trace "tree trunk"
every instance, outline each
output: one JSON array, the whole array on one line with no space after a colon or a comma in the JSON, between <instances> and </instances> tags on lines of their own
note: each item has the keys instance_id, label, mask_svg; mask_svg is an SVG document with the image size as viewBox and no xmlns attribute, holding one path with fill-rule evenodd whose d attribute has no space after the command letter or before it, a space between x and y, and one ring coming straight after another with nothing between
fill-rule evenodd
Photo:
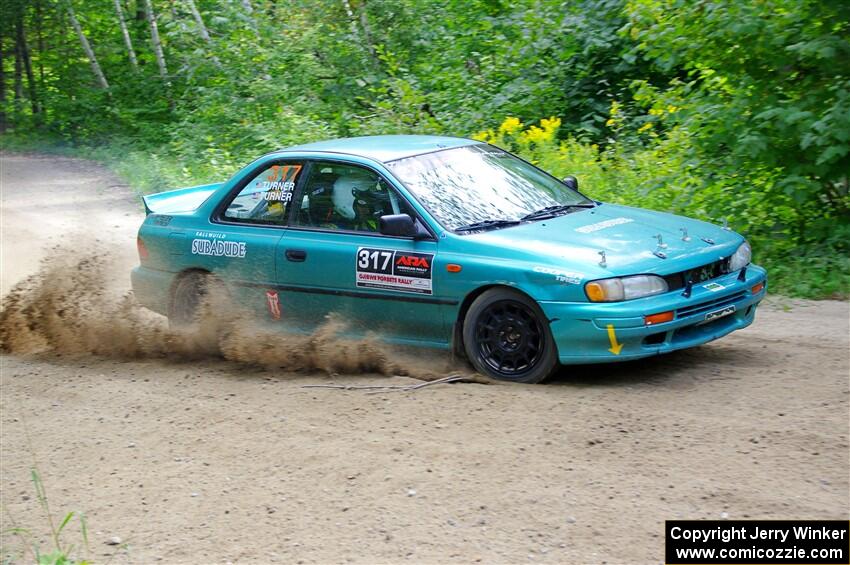
<instances>
[{"instance_id":1,"label":"tree trunk","mask_svg":"<svg viewBox=\"0 0 850 565\"><path fill-rule=\"evenodd\" d=\"M259 32L257 24L253 16L253 12L254 10L250 0L241 0L242 6L246 13L250 28L253 30L259 40Z\"/></svg>"},{"instance_id":2,"label":"tree trunk","mask_svg":"<svg viewBox=\"0 0 850 565\"><path fill-rule=\"evenodd\" d=\"M186 0L189 7L198 26L199 34L204 41L209 44L211 43L211 38L205 25L202 17L196 6L194 0ZM214 53L211 53L211 59L217 68L221 69L222 67L220 60Z\"/></svg>"},{"instance_id":3,"label":"tree trunk","mask_svg":"<svg viewBox=\"0 0 850 565\"><path fill-rule=\"evenodd\" d=\"M207 29L205 25L201 15L196 6L194 0L186 0L192 14L198 26L199 34L203 40L209 43L211 40Z\"/></svg>"},{"instance_id":4,"label":"tree trunk","mask_svg":"<svg viewBox=\"0 0 850 565\"><path fill-rule=\"evenodd\" d=\"M376 51L372 43L371 34L365 12L360 10L359 18L356 16L349 0L342 0L344 8L349 19L349 23L353 34L357 37L364 48L376 64L379 60ZM360 26L358 28L358 18Z\"/></svg>"},{"instance_id":5,"label":"tree trunk","mask_svg":"<svg viewBox=\"0 0 850 565\"><path fill-rule=\"evenodd\" d=\"M39 83L42 93L46 92L45 84L44 65L44 55L45 51L43 30L44 28L44 19L43 14L42 1L38 1L36 4L36 18L37 40L39 74Z\"/></svg>"},{"instance_id":6,"label":"tree trunk","mask_svg":"<svg viewBox=\"0 0 850 565\"><path fill-rule=\"evenodd\" d=\"M23 22L23 14L19 14L15 21L16 29L16 35L25 72L27 77L28 95L33 116L37 117L39 113L39 105L37 95L37 88L32 69L31 60L25 34Z\"/></svg>"},{"instance_id":7,"label":"tree trunk","mask_svg":"<svg viewBox=\"0 0 850 565\"><path fill-rule=\"evenodd\" d=\"M178 12L175 4L175 0L168 0L168 4L170 12L171 12L172 20L174 21L178 21L180 20L180 16Z\"/></svg>"},{"instance_id":8,"label":"tree trunk","mask_svg":"<svg viewBox=\"0 0 850 565\"><path fill-rule=\"evenodd\" d=\"M159 34L154 11L150 0L144 0L146 16L150 26L152 44L155 56L158 64L160 76L166 85L170 85L168 77L168 73Z\"/></svg>"},{"instance_id":9,"label":"tree trunk","mask_svg":"<svg viewBox=\"0 0 850 565\"><path fill-rule=\"evenodd\" d=\"M377 56L372 37L373 37L365 8L365 3L358 9L360 22L367 48L371 56L377 60Z\"/></svg>"},{"instance_id":10,"label":"tree trunk","mask_svg":"<svg viewBox=\"0 0 850 565\"><path fill-rule=\"evenodd\" d=\"M15 39L14 48L14 53L15 57L14 66L14 91L15 111L16 115L20 113L20 107L23 96L23 68L20 47L19 43Z\"/></svg>"},{"instance_id":11,"label":"tree trunk","mask_svg":"<svg viewBox=\"0 0 850 565\"><path fill-rule=\"evenodd\" d=\"M1 32L0 34L0 134L5 133L7 120L5 111L6 97L5 59L5 52L3 51L4 43L4 38Z\"/></svg>"},{"instance_id":12,"label":"tree trunk","mask_svg":"<svg viewBox=\"0 0 850 565\"><path fill-rule=\"evenodd\" d=\"M73 8L69 0L66 0L66 7L72 25L80 41L82 47L88 58L95 76L100 87L104 90L108 90L109 86L105 76L102 71L88 40L83 32L74 12Z\"/></svg>"},{"instance_id":13,"label":"tree trunk","mask_svg":"<svg viewBox=\"0 0 850 565\"><path fill-rule=\"evenodd\" d=\"M70 51L71 51L69 38L67 33L58 33L60 43L59 46L60 60L59 65L62 70L62 76L67 76L68 62L71 58ZM68 25L66 12L60 10L57 14L56 13L58 29L63 30L67 29ZM70 92L65 92L67 96Z\"/></svg>"},{"instance_id":14,"label":"tree trunk","mask_svg":"<svg viewBox=\"0 0 850 565\"><path fill-rule=\"evenodd\" d=\"M136 56L128 30L121 6L120 0L114 0L114 4L118 19L119 24L127 50L129 59L134 72L138 70L138 64Z\"/></svg>"}]
</instances>

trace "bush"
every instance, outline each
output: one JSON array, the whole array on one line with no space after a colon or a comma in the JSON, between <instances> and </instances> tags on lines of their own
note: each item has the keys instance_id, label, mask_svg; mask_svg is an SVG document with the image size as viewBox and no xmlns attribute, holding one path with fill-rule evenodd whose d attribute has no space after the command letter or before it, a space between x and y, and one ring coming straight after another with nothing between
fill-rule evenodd
<instances>
[{"instance_id":1,"label":"bush","mask_svg":"<svg viewBox=\"0 0 850 565\"><path fill-rule=\"evenodd\" d=\"M679 214L715 223L727 221L732 228L746 236L752 243L756 261L769 269L771 291L792 296L811 297L847 297L850 278L850 261L842 249L850 235L847 222L833 221L832 238L825 241L812 241L808 235L811 225L829 217L820 203L808 202L801 204L783 190L783 170L765 168L732 172L715 169L692 143L685 127L673 127L661 134L653 133L650 145L633 147L612 140L605 148L569 137L559 141L558 136L561 121L556 118L542 119L538 125L526 125L514 117L507 117L498 128L479 132L475 137L513 151L558 177L570 174L579 178L582 191L596 199ZM618 125L617 106L613 104L610 126Z\"/></svg>"}]
</instances>

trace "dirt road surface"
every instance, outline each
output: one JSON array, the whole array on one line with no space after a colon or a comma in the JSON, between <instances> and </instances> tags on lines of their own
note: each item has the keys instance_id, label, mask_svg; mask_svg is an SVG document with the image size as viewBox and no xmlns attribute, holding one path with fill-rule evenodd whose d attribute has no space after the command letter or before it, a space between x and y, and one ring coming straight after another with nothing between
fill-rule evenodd
<instances>
[{"instance_id":1,"label":"dirt road surface","mask_svg":"<svg viewBox=\"0 0 850 565\"><path fill-rule=\"evenodd\" d=\"M12 523L30 530L32 541L49 550L48 526L29 477L35 463L46 488L54 521L73 510L86 513L91 559L96 562L161 563L644 563L663 562L665 519L848 519L848 392L850 324L848 303L772 300L761 308L754 326L701 348L640 362L566 369L547 386L461 384L437 385L416 391L369 394L362 390L303 388L313 384L402 384L411 379L370 375L289 374L215 360L127 360L53 355L2 356L0 471L4 532ZM141 209L127 187L93 163L63 158L4 154L2 158L2 289L33 272L47 249L79 231L94 233L130 265ZM2 534L2 558L20 553L22 545L14 535ZM62 535L66 543L82 544L74 521Z\"/></svg>"}]
</instances>

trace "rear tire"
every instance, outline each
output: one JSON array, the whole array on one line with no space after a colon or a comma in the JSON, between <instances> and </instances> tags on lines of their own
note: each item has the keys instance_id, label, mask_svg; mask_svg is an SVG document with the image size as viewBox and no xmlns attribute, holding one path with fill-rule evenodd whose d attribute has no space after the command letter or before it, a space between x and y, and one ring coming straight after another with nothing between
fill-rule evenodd
<instances>
[{"instance_id":1,"label":"rear tire","mask_svg":"<svg viewBox=\"0 0 850 565\"><path fill-rule=\"evenodd\" d=\"M483 293L472 303L465 317L463 329L463 343L468 358L476 370L495 379L529 384L538 383L550 376L559 365L556 346L550 330L548 321L536 302L520 292L506 288L493 288Z\"/></svg>"},{"instance_id":2,"label":"rear tire","mask_svg":"<svg viewBox=\"0 0 850 565\"><path fill-rule=\"evenodd\" d=\"M186 328L195 325L198 321L201 305L207 293L211 277L208 273L195 271L185 274L178 280L173 290L169 311L169 323L172 328Z\"/></svg>"}]
</instances>

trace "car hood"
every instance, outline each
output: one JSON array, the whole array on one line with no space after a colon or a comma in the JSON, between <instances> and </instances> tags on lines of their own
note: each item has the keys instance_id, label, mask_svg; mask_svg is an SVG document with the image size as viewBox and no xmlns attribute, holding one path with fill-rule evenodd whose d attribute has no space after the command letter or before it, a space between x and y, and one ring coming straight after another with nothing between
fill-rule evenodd
<instances>
[{"instance_id":1,"label":"car hood","mask_svg":"<svg viewBox=\"0 0 850 565\"><path fill-rule=\"evenodd\" d=\"M643 273L669 274L707 264L732 254L744 239L739 234L709 223L661 212L610 204L603 204L596 207L509 228L481 232L464 237L471 243L494 249L480 252L504 257L508 255L521 260L538 261L543 264L582 273L588 277L597 278ZM605 267L601 266L601 251L605 251ZM658 245L657 235L661 235L662 247ZM688 233L685 240L683 229Z\"/></svg>"}]
</instances>

